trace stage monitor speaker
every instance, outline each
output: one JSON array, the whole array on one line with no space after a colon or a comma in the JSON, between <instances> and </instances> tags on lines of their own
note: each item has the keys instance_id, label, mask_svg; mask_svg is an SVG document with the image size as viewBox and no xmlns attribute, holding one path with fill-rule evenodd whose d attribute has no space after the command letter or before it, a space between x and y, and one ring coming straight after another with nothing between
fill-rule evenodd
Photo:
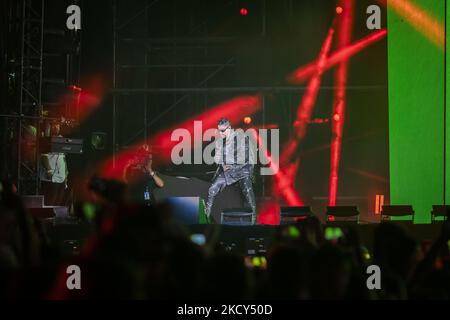
<instances>
[{"instance_id":1,"label":"stage monitor speaker","mask_svg":"<svg viewBox=\"0 0 450 320\"><path fill-rule=\"evenodd\" d=\"M359 219L360 213L357 206L327 206L326 217L327 215L327 222L352 222L359 223Z\"/></svg>"},{"instance_id":2,"label":"stage monitor speaker","mask_svg":"<svg viewBox=\"0 0 450 320\"><path fill-rule=\"evenodd\" d=\"M251 208L228 208L223 210L221 214L221 224L227 225L242 226L247 226L252 225L252 218L253 212Z\"/></svg>"},{"instance_id":3,"label":"stage monitor speaker","mask_svg":"<svg viewBox=\"0 0 450 320\"><path fill-rule=\"evenodd\" d=\"M401 217L405 219L407 219L407 221L414 221L414 215L415 213L413 209L412 205L383 205L382 207L381 216L381 220L391 220L392 217Z\"/></svg>"},{"instance_id":4,"label":"stage monitor speaker","mask_svg":"<svg viewBox=\"0 0 450 320\"><path fill-rule=\"evenodd\" d=\"M450 214L450 205L432 205L432 211L431 213L432 221L446 220L447 218Z\"/></svg>"},{"instance_id":5,"label":"stage monitor speaker","mask_svg":"<svg viewBox=\"0 0 450 320\"><path fill-rule=\"evenodd\" d=\"M280 207L280 216L279 223L280 225L291 224L295 223L297 220L301 220L306 219L314 215L312 211L310 206L288 206L284 207Z\"/></svg>"}]
</instances>

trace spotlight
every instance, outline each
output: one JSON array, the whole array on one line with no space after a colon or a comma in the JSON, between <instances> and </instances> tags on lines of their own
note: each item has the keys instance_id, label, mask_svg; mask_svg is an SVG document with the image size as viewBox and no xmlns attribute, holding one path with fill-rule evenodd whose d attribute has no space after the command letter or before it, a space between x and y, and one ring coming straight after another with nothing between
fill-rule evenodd
<instances>
[{"instance_id":1,"label":"spotlight","mask_svg":"<svg viewBox=\"0 0 450 320\"><path fill-rule=\"evenodd\" d=\"M336 12L337 14L341 14L343 12L343 8L339 6L337 7L336 8Z\"/></svg>"},{"instance_id":2,"label":"spotlight","mask_svg":"<svg viewBox=\"0 0 450 320\"><path fill-rule=\"evenodd\" d=\"M333 120L335 121L339 121L340 119L340 115L337 113L333 115Z\"/></svg>"},{"instance_id":3,"label":"spotlight","mask_svg":"<svg viewBox=\"0 0 450 320\"><path fill-rule=\"evenodd\" d=\"M252 123L252 118L249 116L245 116L243 120L244 124L248 125Z\"/></svg>"},{"instance_id":4,"label":"spotlight","mask_svg":"<svg viewBox=\"0 0 450 320\"><path fill-rule=\"evenodd\" d=\"M248 14L248 10L244 7L240 9L240 13L242 16L246 16Z\"/></svg>"}]
</instances>

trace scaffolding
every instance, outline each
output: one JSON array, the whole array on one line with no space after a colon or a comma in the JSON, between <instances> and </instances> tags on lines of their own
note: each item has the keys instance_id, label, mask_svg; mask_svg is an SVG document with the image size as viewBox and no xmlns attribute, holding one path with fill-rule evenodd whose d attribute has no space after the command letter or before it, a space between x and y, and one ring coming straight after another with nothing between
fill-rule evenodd
<instances>
[{"instance_id":1,"label":"scaffolding","mask_svg":"<svg viewBox=\"0 0 450 320\"><path fill-rule=\"evenodd\" d=\"M53 115L47 116L48 110L59 104L56 97L49 98L47 84L56 84L65 90L69 83L78 85L79 75L73 70L75 65L79 65L79 53L65 55L62 60L56 60L63 52L51 52L46 46L63 45L67 39L67 34L62 27L58 30L46 28L44 14L55 4L44 0L25 0L19 1L7 0L5 4L5 11L2 16L5 28L1 31L4 38L4 48L2 64L5 70L4 85L1 92L2 100L0 118L5 127L2 133L1 149L3 154L1 173L3 178L7 178L16 184L18 192L22 195L32 195L39 194L40 184L39 178L40 152L39 144L40 140L45 134L44 125L53 122L61 121L61 117ZM51 68L55 65L60 65L65 64L65 73L54 77L49 77ZM44 46L44 37L49 34L57 34L57 41L48 41ZM68 110L67 105L63 113L68 123L76 121L72 116L67 114Z\"/></svg>"},{"instance_id":2,"label":"scaffolding","mask_svg":"<svg viewBox=\"0 0 450 320\"><path fill-rule=\"evenodd\" d=\"M42 72L43 50L44 6L44 0L23 0L22 7L21 52L19 90L19 101L17 113L18 118L17 125L17 184L18 192L22 194L37 194L39 186L38 176L39 166L39 154L38 156L39 144L38 134L40 131L40 122L39 118L42 114Z\"/></svg>"}]
</instances>

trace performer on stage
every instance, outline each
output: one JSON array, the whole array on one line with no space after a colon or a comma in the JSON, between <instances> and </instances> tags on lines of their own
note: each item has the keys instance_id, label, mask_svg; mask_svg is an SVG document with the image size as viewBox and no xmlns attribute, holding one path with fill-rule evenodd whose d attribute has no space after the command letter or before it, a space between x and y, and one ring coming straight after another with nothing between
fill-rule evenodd
<instances>
[{"instance_id":1,"label":"performer on stage","mask_svg":"<svg viewBox=\"0 0 450 320\"><path fill-rule=\"evenodd\" d=\"M164 182L152 168L152 154L149 145L143 145L139 150L134 158L125 166L123 174L123 179L128 185L129 200L138 203L143 203L150 205L155 203L154 190L157 188L161 188L164 186Z\"/></svg>"},{"instance_id":2,"label":"performer on stage","mask_svg":"<svg viewBox=\"0 0 450 320\"><path fill-rule=\"evenodd\" d=\"M250 145L251 140L241 132L233 130L228 119L222 117L218 122L218 131L219 135L215 143L215 161L218 165L217 169L208 192L208 196L206 204L206 214L209 221L211 221L211 211L215 197L227 186L238 182L248 206L253 210L252 223L256 225L256 203L252 183L254 158L253 149Z\"/></svg>"}]
</instances>

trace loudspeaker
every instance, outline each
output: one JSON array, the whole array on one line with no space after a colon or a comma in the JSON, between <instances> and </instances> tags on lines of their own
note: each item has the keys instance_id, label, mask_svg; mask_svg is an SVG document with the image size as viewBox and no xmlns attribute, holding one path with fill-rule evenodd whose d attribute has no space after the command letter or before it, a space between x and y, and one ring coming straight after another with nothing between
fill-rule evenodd
<instances>
[{"instance_id":1,"label":"loudspeaker","mask_svg":"<svg viewBox=\"0 0 450 320\"><path fill-rule=\"evenodd\" d=\"M221 224L229 225L242 226L247 226L252 225L252 218L253 212L251 208L228 208L223 210L221 214Z\"/></svg>"},{"instance_id":2,"label":"loudspeaker","mask_svg":"<svg viewBox=\"0 0 450 320\"><path fill-rule=\"evenodd\" d=\"M445 220L450 214L450 205L434 205L433 204L431 213L432 221L438 220L435 218L440 217Z\"/></svg>"},{"instance_id":3,"label":"loudspeaker","mask_svg":"<svg viewBox=\"0 0 450 320\"><path fill-rule=\"evenodd\" d=\"M288 207L281 207L280 210L280 215L279 224L281 225L292 224L296 222L297 220L301 220L306 219L311 216L314 215L312 211L310 206L290 206Z\"/></svg>"},{"instance_id":4,"label":"loudspeaker","mask_svg":"<svg viewBox=\"0 0 450 320\"><path fill-rule=\"evenodd\" d=\"M327 215L327 222L352 222L359 223L359 217L360 213L357 206L327 206L326 217Z\"/></svg>"},{"instance_id":5,"label":"loudspeaker","mask_svg":"<svg viewBox=\"0 0 450 320\"><path fill-rule=\"evenodd\" d=\"M411 221L414 221L414 215L415 213L413 209L412 205L383 205L382 208L381 215L381 219L384 220L391 220L391 217L404 217Z\"/></svg>"}]
</instances>

